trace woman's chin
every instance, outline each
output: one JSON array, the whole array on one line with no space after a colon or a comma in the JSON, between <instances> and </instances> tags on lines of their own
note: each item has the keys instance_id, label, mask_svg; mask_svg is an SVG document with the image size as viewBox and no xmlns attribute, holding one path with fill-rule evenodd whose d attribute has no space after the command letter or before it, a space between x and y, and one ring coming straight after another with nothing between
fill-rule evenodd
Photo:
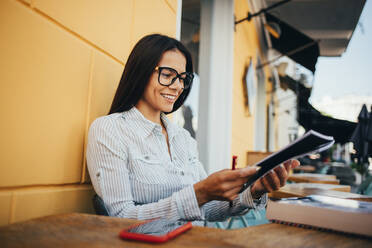
<instances>
[{"instance_id":1,"label":"woman's chin","mask_svg":"<svg viewBox=\"0 0 372 248\"><path fill-rule=\"evenodd\" d=\"M166 104L168 105L164 105L162 108L162 112L166 112L167 113L172 111L173 109L174 104Z\"/></svg>"}]
</instances>

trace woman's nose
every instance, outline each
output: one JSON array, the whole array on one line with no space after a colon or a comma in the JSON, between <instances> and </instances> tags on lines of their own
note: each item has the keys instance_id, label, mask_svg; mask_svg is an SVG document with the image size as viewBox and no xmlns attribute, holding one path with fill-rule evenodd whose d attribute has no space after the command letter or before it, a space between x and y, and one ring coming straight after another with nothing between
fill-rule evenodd
<instances>
[{"instance_id":1,"label":"woman's nose","mask_svg":"<svg viewBox=\"0 0 372 248\"><path fill-rule=\"evenodd\" d=\"M173 83L169 86L171 89L182 89L184 88L183 81L182 82L178 76Z\"/></svg>"}]
</instances>

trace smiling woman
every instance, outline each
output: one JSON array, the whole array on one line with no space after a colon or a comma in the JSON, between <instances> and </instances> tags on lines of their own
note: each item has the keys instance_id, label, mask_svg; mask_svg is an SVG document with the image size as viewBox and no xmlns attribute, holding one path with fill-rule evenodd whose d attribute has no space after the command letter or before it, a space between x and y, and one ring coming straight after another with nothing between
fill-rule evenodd
<instances>
[{"instance_id":1,"label":"smiling woman","mask_svg":"<svg viewBox=\"0 0 372 248\"><path fill-rule=\"evenodd\" d=\"M148 119L154 122L160 122L160 112L172 112L174 104L185 88L185 82L189 78L185 75L192 72L185 72L186 64L186 58L180 51L176 49L165 51L160 60L159 65L154 70L146 87L143 95L139 100L136 106ZM191 81L190 79L187 84L190 87ZM173 65L173 68L169 67Z\"/></svg>"},{"instance_id":2,"label":"smiling woman","mask_svg":"<svg viewBox=\"0 0 372 248\"><path fill-rule=\"evenodd\" d=\"M168 66L172 67L173 63L181 68L175 68L177 66L173 66L179 73L184 72L193 73L193 68L191 56L183 44L176 40L159 34L144 36L135 46L130 54L112 104L109 114L117 112L127 111L137 104L139 100L143 97L144 92L149 83L159 84L156 79L159 72L159 67L164 66ZM178 96L177 101L173 104L173 108L169 111L167 113L175 111L181 106L188 95L190 91L191 87L188 88L183 90L181 94ZM190 80L190 86L191 86L192 80ZM174 59L172 56L176 55Z\"/></svg>"},{"instance_id":3,"label":"smiling woman","mask_svg":"<svg viewBox=\"0 0 372 248\"><path fill-rule=\"evenodd\" d=\"M266 203L267 193L283 186L288 176L287 171L299 162L287 163L266 176L241 193L239 191L250 176L256 172L255 167L235 170L223 170L207 176L202 165L199 161L196 142L186 130L171 123L165 115L178 109L184 102L191 89L193 77L192 63L190 54L180 42L170 37L155 34L146 36L139 41L133 49L129 57L111 107L109 115L98 118L92 124L89 131L87 153L88 168L95 191L102 199L110 215L120 217L140 219L150 219L163 217L174 220L200 220L221 221L232 215L245 214L249 209L264 207Z\"/></svg>"}]
</instances>

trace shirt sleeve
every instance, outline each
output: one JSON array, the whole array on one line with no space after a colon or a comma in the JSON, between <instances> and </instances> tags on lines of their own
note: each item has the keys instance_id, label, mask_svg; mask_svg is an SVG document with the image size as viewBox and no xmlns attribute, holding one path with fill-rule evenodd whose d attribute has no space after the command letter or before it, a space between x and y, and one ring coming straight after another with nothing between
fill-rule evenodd
<instances>
[{"instance_id":1,"label":"shirt sleeve","mask_svg":"<svg viewBox=\"0 0 372 248\"><path fill-rule=\"evenodd\" d=\"M120 142L118 132L112 120L103 118L98 119L91 125L88 136L87 157L88 168L95 191L103 200L108 210L110 216L138 219L149 219L161 217L172 219L198 220L202 219L202 213L197 203L194 189L192 185L186 187L168 197L152 203L140 205L136 205L133 199L132 191L129 177L127 152L124 144Z\"/></svg>"},{"instance_id":2,"label":"shirt sleeve","mask_svg":"<svg viewBox=\"0 0 372 248\"><path fill-rule=\"evenodd\" d=\"M211 201L205 204L201 207L202 211L202 216L204 220L211 221L223 221L232 216L242 215L246 214L249 210L253 209L258 210L266 207L267 199L267 194L265 194L259 199L253 199L251 192L251 187L249 187L238 196L233 202L232 206L230 208L230 202L226 201ZM195 140L190 137L191 141L190 147L190 151L192 151L192 157L196 159L196 161L200 177L199 176L199 180L206 179L207 175L202 164L200 162L198 158L197 144Z\"/></svg>"}]
</instances>

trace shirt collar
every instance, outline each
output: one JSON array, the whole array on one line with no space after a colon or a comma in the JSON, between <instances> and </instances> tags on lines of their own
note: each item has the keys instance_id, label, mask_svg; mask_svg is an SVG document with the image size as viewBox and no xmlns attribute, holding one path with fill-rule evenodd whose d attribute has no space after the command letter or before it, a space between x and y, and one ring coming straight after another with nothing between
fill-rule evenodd
<instances>
[{"instance_id":1,"label":"shirt collar","mask_svg":"<svg viewBox=\"0 0 372 248\"><path fill-rule=\"evenodd\" d=\"M122 113L122 117L126 120L137 122L135 123L138 124L134 127L137 128L136 132L142 137L144 138L148 136L153 133L160 133L162 132L162 128L160 124L155 123L149 120L145 117L143 115L136 107L134 107L129 110ZM168 137L170 141L180 130L180 127L179 127L171 122L164 113L161 113L161 119L168 133ZM139 126L140 128L137 127Z\"/></svg>"},{"instance_id":2,"label":"shirt collar","mask_svg":"<svg viewBox=\"0 0 372 248\"><path fill-rule=\"evenodd\" d=\"M172 140L174 136L176 136L177 133L180 132L181 128L170 121L166 115L167 114L161 113L161 119L167 131L168 135L168 139L171 140Z\"/></svg>"}]
</instances>

